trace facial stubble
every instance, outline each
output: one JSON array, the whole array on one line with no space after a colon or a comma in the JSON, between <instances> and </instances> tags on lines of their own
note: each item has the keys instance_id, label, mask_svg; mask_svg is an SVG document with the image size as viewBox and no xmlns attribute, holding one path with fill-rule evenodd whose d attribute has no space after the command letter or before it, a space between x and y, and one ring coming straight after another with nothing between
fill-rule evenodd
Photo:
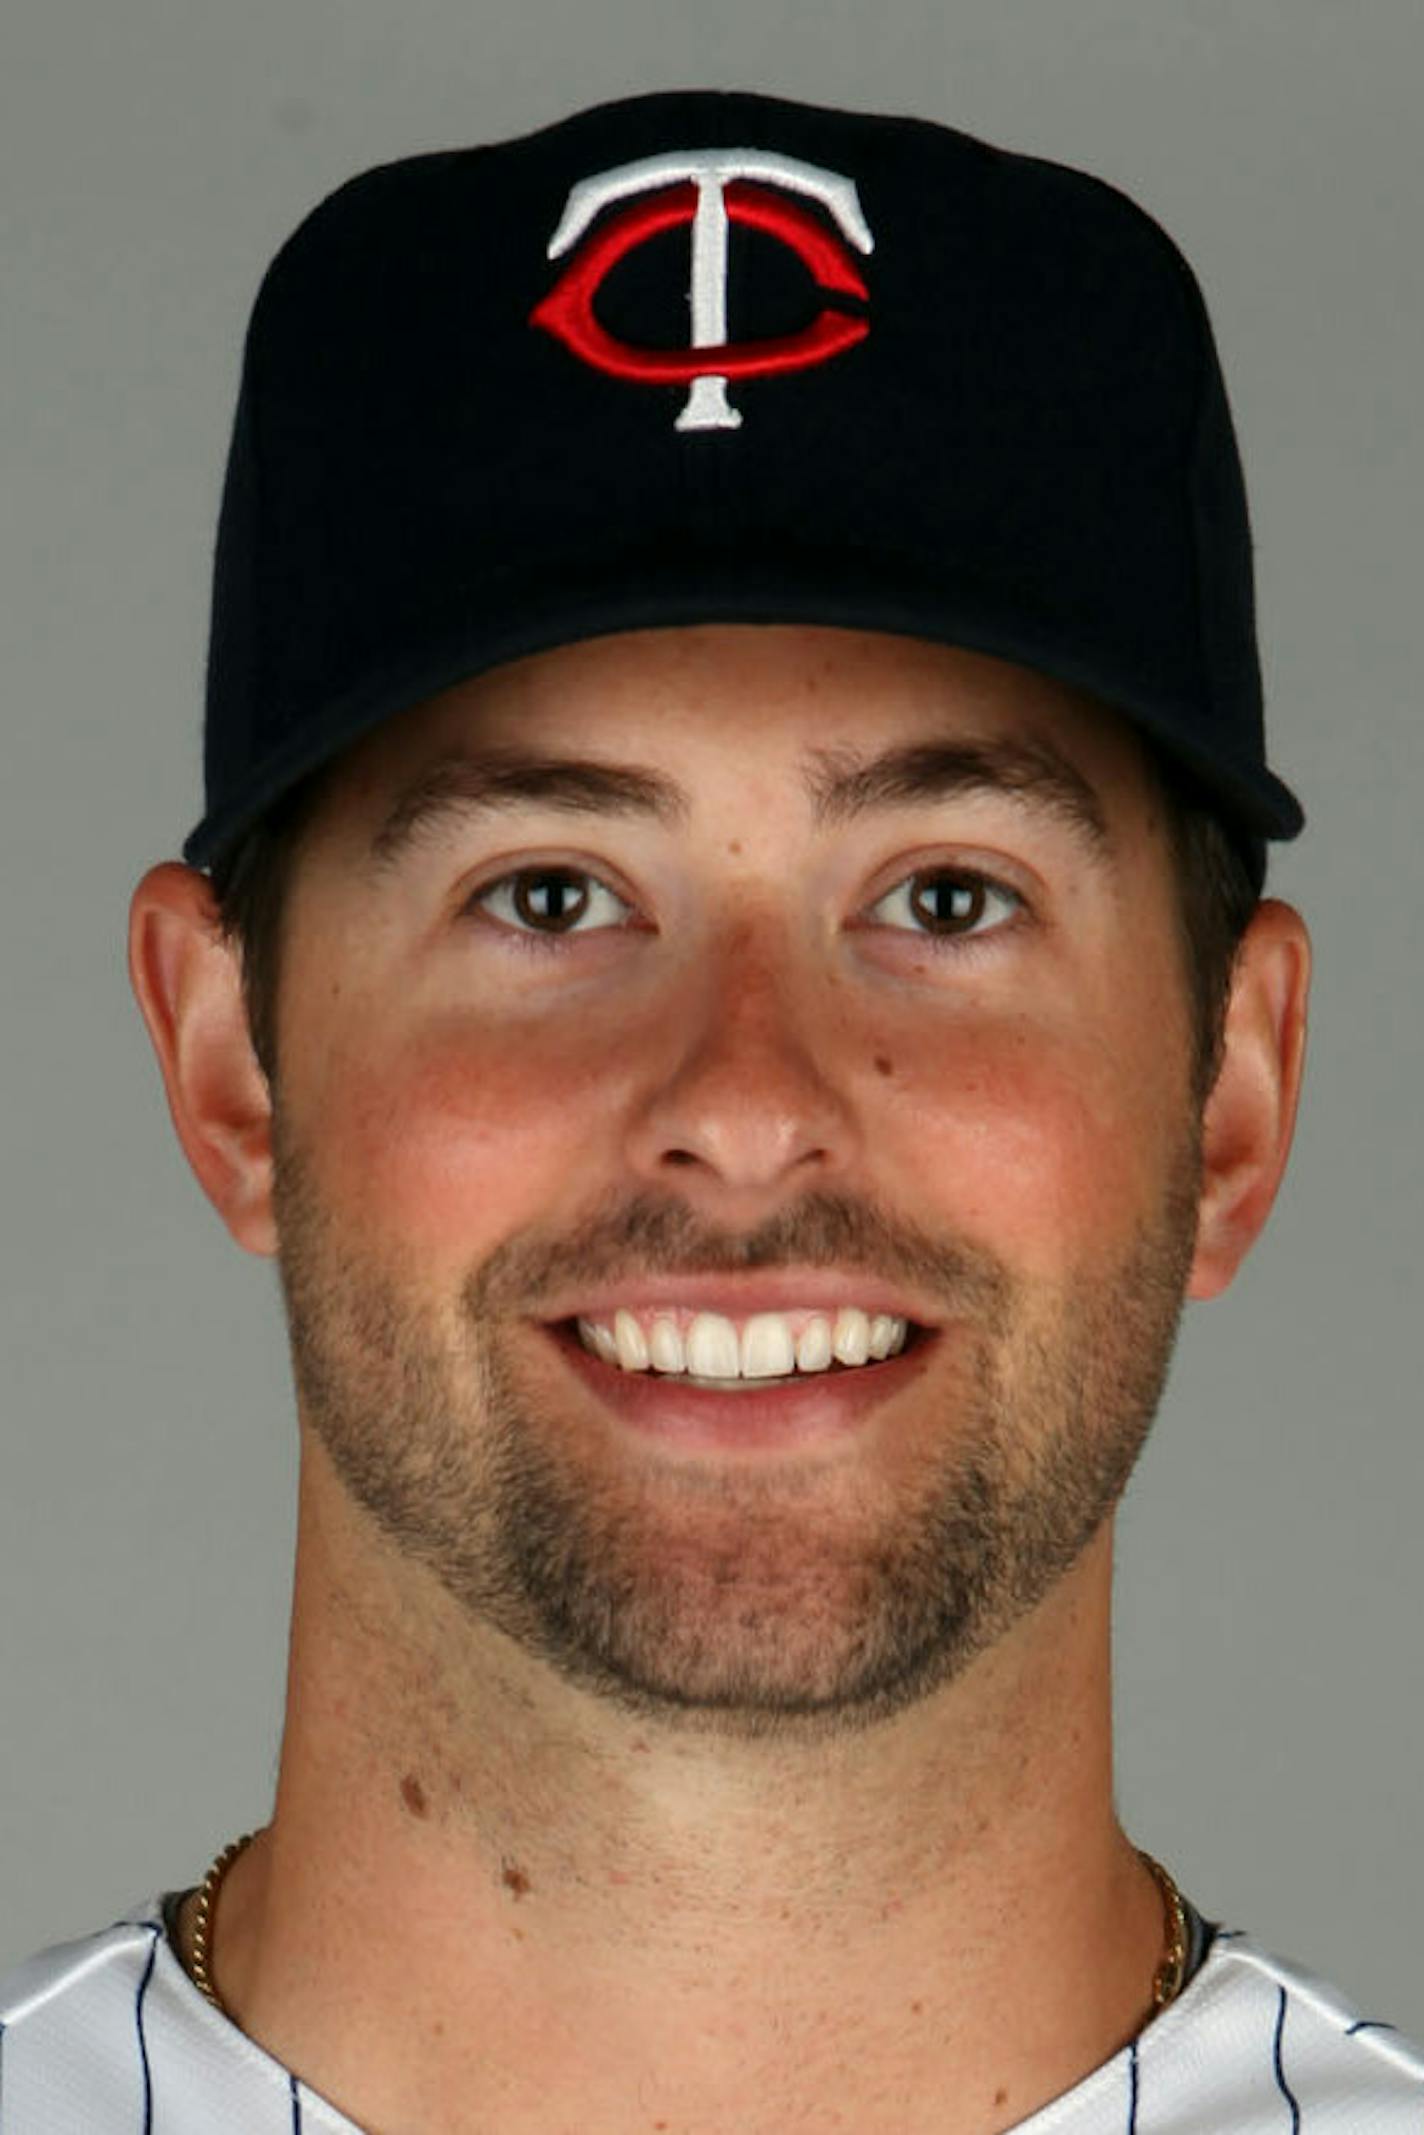
<instances>
[{"instance_id":1,"label":"facial stubble","mask_svg":"<svg viewBox=\"0 0 1424 2135\"><path fill-rule=\"evenodd\" d=\"M825 1740L883 1723L949 1683L1039 1604L1088 1547L1124 1491L1164 1391L1195 1246L1202 1163L1199 1127L1181 1136L1154 1209L1123 1251L1046 1292L987 1255L833 1196L810 1196L741 1241L709 1233L680 1202L646 1198L595 1215L575 1238L507 1240L443 1302L416 1268L379 1260L321 1198L312 1164L278 1117L276 1191L283 1282L301 1410L378 1547L439 1588L460 1617L503 1635L528 1658L643 1723L737 1740ZM777 1457L746 1464L635 1459L536 1330L540 1295L657 1271L729 1272L789 1265L871 1269L946 1300L954 1369L930 1366L900 1402L918 1403L909 1455L872 1473Z\"/></svg>"}]
</instances>

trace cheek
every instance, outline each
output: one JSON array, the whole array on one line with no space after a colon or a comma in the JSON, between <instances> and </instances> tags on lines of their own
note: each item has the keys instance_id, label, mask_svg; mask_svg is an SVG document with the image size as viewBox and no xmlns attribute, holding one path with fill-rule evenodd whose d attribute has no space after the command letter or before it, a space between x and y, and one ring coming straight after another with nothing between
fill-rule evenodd
<instances>
[{"instance_id":1,"label":"cheek","mask_svg":"<svg viewBox=\"0 0 1424 2135\"><path fill-rule=\"evenodd\" d=\"M931 1202L940 1222L995 1244L1025 1270L1061 1267L1065 1245L1084 1253L1126 1237L1152 1203L1163 1155L1162 1095L1145 1066L1099 1029L1068 1034L1027 1018L942 1035L929 1047L900 1036L875 1049L895 1061L893 1080L874 1073L876 1103L898 1146L906 1206Z\"/></svg>"},{"instance_id":2,"label":"cheek","mask_svg":"<svg viewBox=\"0 0 1424 2135\"><path fill-rule=\"evenodd\" d=\"M543 1045L536 1038L491 1040L488 1030L461 1016L427 1028L401 1045L378 1048L353 1042L330 1054L322 1094L313 1107L327 1191L359 1221L384 1234L436 1248L444 1241L464 1259L479 1239L496 1239L548 1212L576 1179L576 1151L587 1139L598 1073L567 1044Z\"/></svg>"}]
</instances>

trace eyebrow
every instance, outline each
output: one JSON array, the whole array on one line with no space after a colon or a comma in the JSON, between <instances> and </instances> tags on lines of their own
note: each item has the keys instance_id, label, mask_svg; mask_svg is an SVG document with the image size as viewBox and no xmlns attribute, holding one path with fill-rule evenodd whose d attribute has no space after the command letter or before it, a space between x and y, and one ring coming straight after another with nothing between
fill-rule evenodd
<instances>
[{"instance_id":1,"label":"eyebrow","mask_svg":"<svg viewBox=\"0 0 1424 2135\"><path fill-rule=\"evenodd\" d=\"M1064 826L1093 863L1106 866L1113 856L1113 841L1100 796L1083 772L1046 739L971 738L906 743L867 760L848 748L810 750L803 780L817 828L841 825L876 813L985 794L1010 801L1028 814ZM399 792L371 842L369 857L378 872L388 870L415 839L454 819L491 818L534 806L580 816L645 820L673 829L685 824L692 814L692 798L679 783L644 767L592 758L552 756L505 745L450 752L427 765Z\"/></svg>"}]
</instances>

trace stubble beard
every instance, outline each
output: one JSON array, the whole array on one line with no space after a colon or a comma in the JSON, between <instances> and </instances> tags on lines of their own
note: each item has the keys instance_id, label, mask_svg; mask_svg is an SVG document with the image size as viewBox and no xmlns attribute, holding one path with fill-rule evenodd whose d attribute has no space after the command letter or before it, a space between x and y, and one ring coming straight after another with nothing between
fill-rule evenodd
<instances>
[{"instance_id":1,"label":"stubble beard","mask_svg":"<svg viewBox=\"0 0 1424 2135\"><path fill-rule=\"evenodd\" d=\"M1202 1148L1198 1125L1180 1138L1156 1206L1125 1252L1046 1295L979 1250L965 1250L834 1196L811 1196L742 1241L712 1235L675 1201L644 1199L594 1217L576 1239L512 1241L494 1251L453 1300L437 1301L417 1270L381 1264L320 1200L306 1155L278 1131L275 1176L282 1274L301 1407L352 1503L405 1564L433 1577L461 1617L505 1636L527 1657L642 1723L736 1741L824 1741L882 1724L950 1683L1042 1601L1093 1540L1126 1486L1160 1402L1179 1328L1196 1238ZM743 1464L636 1459L528 1327L543 1294L626 1275L692 1268L725 1272L790 1264L870 1268L943 1299L958 1319L953 1370L933 1363L899 1402L920 1402L908 1456L871 1474L776 1456Z\"/></svg>"}]
</instances>

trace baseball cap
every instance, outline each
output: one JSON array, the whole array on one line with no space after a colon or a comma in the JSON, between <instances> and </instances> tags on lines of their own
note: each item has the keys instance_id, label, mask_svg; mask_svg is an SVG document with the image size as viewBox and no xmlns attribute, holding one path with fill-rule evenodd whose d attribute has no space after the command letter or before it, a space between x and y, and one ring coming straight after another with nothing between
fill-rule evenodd
<instances>
[{"instance_id":1,"label":"baseball cap","mask_svg":"<svg viewBox=\"0 0 1424 2135\"><path fill-rule=\"evenodd\" d=\"M408 157L355 176L309 213L266 270L249 325L218 532L206 711L206 811L183 848L191 865L216 862L285 794L376 725L461 680L533 652L611 632L709 622L812 623L912 635L1005 657L1084 689L1119 711L1203 791L1264 878L1264 839L1293 839L1305 823L1298 800L1266 765L1246 497L1226 393L1200 288L1178 249L1147 213L1100 179L916 118L832 109L744 92L697 90L641 95L598 106L514 140Z\"/></svg>"}]
</instances>

